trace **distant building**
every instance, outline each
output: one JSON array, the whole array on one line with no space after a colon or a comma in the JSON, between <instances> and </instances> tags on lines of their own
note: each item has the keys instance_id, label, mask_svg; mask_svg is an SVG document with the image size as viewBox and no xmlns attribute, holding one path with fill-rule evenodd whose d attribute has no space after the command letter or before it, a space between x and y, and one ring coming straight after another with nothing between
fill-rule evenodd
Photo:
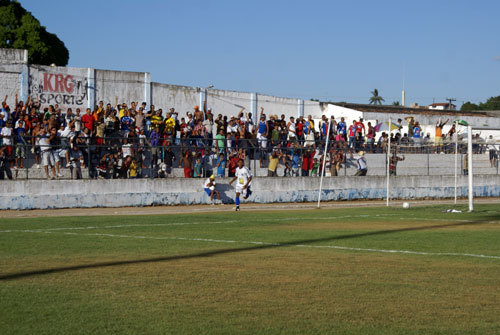
<instances>
[{"instance_id":1,"label":"distant building","mask_svg":"<svg viewBox=\"0 0 500 335\"><path fill-rule=\"evenodd\" d=\"M434 110L456 110L456 105L448 103L434 103L428 106L429 109Z\"/></svg>"}]
</instances>

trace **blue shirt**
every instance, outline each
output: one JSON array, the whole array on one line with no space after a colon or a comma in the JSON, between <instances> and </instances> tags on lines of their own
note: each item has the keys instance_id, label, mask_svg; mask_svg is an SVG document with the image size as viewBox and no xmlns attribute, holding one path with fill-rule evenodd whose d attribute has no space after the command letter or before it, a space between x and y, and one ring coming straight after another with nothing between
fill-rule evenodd
<instances>
[{"instance_id":1,"label":"blue shirt","mask_svg":"<svg viewBox=\"0 0 500 335\"><path fill-rule=\"evenodd\" d=\"M267 123L264 121L260 121L259 123L258 132L261 134L265 134L267 130Z\"/></svg>"},{"instance_id":2,"label":"blue shirt","mask_svg":"<svg viewBox=\"0 0 500 335\"><path fill-rule=\"evenodd\" d=\"M337 125L337 129L339 132L341 134L345 135L346 133L346 123L344 122L339 122Z\"/></svg>"},{"instance_id":3,"label":"blue shirt","mask_svg":"<svg viewBox=\"0 0 500 335\"><path fill-rule=\"evenodd\" d=\"M127 116L123 116L121 119L121 129L126 131L129 130L130 126L132 122L132 120L131 118Z\"/></svg>"},{"instance_id":4,"label":"blue shirt","mask_svg":"<svg viewBox=\"0 0 500 335\"><path fill-rule=\"evenodd\" d=\"M421 128L417 126L418 127L414 127L413 130L414 134L413 135L414 138L420 138L421 134Z\"/></svg>"},{"instance_id":5,"label":"blue shirt","mask_svg":"<svg viewBox=\"0 0 500 335\"><path fill-rule=\"evenodd\" d=\"M160 135L158 132L154 131L150 134L151 145L155 147L159 145L159 141Z\"/></svg>"},{"instance_id":6,"label":"blue shirt","mask_svg":"<svg viewBox=\"0 0 500 335\"><path fill-rule=\"evenodd\" d=\"M217 159L217 165L218 165L220 161L220 164L217 169L217 174L219 175L223 175L225 172L225 168L226 160L223 156L221 159L220 155Z\"/></svg>"}]
</instances>

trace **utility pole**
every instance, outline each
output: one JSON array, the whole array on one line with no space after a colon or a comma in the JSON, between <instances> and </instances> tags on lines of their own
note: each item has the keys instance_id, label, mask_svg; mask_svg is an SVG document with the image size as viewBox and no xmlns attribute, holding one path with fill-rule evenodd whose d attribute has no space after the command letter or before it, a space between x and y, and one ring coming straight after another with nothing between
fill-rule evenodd
<instances>
[{"instance_id":1,"label":"utility pole","mask_svg":"<svg viewBox=\"0 0 500 335\"><path fill-rule=\"evenodd\" d=\"M454 101L456 101L456 99L454 98L446 98L446 99L449 103L449 108L447 108L451 110L453 108L451 108Z\"/></svg>"}]
</instances>

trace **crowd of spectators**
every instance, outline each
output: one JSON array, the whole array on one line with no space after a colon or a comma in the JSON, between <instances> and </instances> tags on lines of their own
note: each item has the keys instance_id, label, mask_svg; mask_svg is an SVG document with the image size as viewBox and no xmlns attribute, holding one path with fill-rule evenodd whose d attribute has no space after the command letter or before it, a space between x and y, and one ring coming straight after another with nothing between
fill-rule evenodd
<instances>
[{"instance_id":1,"label":"crowd of spectators","mask_svg":"<svg viewBox=\"0 0 500 335\"><path fill-rule=\"evenodd\" d=\"M348 124L343 117L337 120L332 116L329 121L324 115L318 123L311 116L286 119L285 115L266 115L262 107L255 123L251 113L246 113L244 108L232 117L213 114L210 108L195 106L193 110L182 115L172 108L165 112L145 103L132 102L119 104L116 98L114 104L101 102L92 109L68 108L64 110L56 104L42 108L39 101L30 97L25 102L19 101L16 94L14 108L9 107L4 99L0 113L0 177L12 175L11 170L23 169L28 150L34 155L35 168L44 168L46 179L56 179L62 176L61 169L70 167L73 179L82 178L81 168L88 167L90 178L116 178L165 177L172 176L174 167L184 168L184 177L233 176L239 159L246 160L246 166L251 167L250 160L258 160L261 168L268 167L268 176L276 176L279 163L284 167L284 176L316 176L321 173L324 147L329 133L328 165L332 175L336 175L346 161L346 155L359 152L386 153L390 135L392 145L398 146L400 152L448 152L453 150L453 137L457 135L454 124L445 135L442 130L447 121L437 123L434 142L428 133L424 136L421 126L414 118L406 119L408 131L402 135L403 120L397 120L395 131L377 133L377 126L359 119ZM481 152L484 146L479 140L475 145L475 152Z\"/></svg>"}]
</instances>

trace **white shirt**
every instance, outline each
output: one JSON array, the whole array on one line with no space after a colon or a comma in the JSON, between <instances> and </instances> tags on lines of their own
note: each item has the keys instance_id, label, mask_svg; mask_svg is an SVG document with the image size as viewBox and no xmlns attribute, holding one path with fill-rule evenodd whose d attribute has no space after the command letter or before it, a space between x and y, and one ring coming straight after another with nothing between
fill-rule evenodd
<instances>
[{"instance_id":1,"label":"white shirt","mask_svg":"<svg viewBox=\"0 0 500 335\"><path fill-rule=\"evenodd\" d=\"M362 157L358 155L354 157L357 159L357 163L358 169L362 170L367 169L367 165L365 157Z\"/></svg>"},{"instance_id":2,"label":"white shirt","mask_svg":"<svg viewBox=\"0 0 500 335\"><path fill-rule=\"evenodd\" d=\"M58 129L58 133L57 131L59 137L66 138L70 138L74 137L75 134L71 131L71 127L70 129L67 125L63 131L59 130Z\"/></svg>"},{"instance_id":3,"label":"white shirt","mask_svg":"<svg viewBox=\"0 0 500 335\"><path fill-rule=\"evenodd\" d=\"M81 130L81 116L79 115L75 115L74 120L76 120L75 125L74 123L75 127L75 131L77 132L80 132Z\"/></svg>"},{"instance_id":4,"label":"white shirt","mask_svg":"<svg viewBox=\"0 0 500 335\"><path fill-rule=\"evenodd\" d=\"M39 144L42 152L43 152L47 151L51 149L50 143L48 135L44 134L46 135L42 135L39 140Z\"/></svg>"},{"instance_id":5,"label":"white shirt","mask_svg":"<svg viewBox=\"0 0 500 335\"><path fill-rule=\"evenodd\" d=\"M252 175L250 171L247 167L243 166L242 168L237 167L235 171L235 175L237 178L237 182L236 186L240 186L243 187L248 181Z\"/></svg>"},{"instance_id":6,"label":"white shirt","mask_svg":"<svg viewBox=\"0 0 500 335\"><path fill-rule=\"evenodd\" d=\"M496 143L494 139L488 139L487 142L489 151L490 150L496 150L496 148L495 143Z\"/></svg>"},{"instance_id":7,"label":"white shirt","mask_svg":"<svg viewBox=\"0 0 500 335\"><path fill-rule=\"evenodd\" d=\"M215 187L215 180L213 181L209 178L208 177L204 184L204 188L210 188L208 189L213 190ZM211 187L210 185L209 187L210 183L212 183Z\"/></svg>"},{"instance_id":8,"label":"white shirt","mask_svg":"<svg viewBox=\"0 0 500 335\"><path fill-rule=\"evenodd\" d=\"M3 139L3 145L7 145L8 146L12 145L12 139L11 141L12 132L12 128L4 127L1 132L0 135L5 136L1 139Z\"/></svg>"},{"instance_id":9,"label":"white shirt","mask_svg":"<svg viewBox=\"0 0 500 335\"><path fill-rule=\"evenodd\" d=\"M122 145L122 147L123 157L132 156L132 145L129 143Z\"/></svg>"}]
</instances>

